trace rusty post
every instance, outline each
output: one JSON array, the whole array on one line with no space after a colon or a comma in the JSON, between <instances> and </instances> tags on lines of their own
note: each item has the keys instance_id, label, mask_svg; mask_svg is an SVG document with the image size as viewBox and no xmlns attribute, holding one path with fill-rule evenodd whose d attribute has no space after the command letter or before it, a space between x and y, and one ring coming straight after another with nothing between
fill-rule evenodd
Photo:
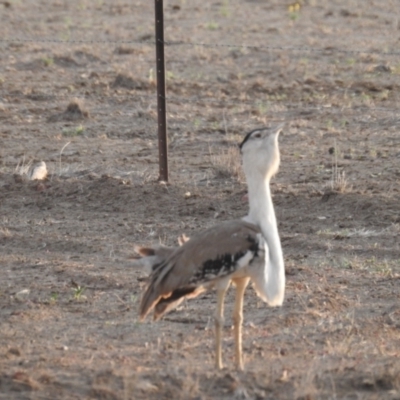
<instances>
[{"instance_id":1,"label":"rusty post","mask_svg":"<svg viewBox=\"0 0 400 400\"><path fill-rule=\"evenodd\" d=\"M166 110L165 69L164 46L164 28L163 5L163 0L155 0L155 25L156 47L157 92L158 131L159 153L159 180L167 182L168 180L168 152L167 133Z\"/></svg>"}]
</instances>

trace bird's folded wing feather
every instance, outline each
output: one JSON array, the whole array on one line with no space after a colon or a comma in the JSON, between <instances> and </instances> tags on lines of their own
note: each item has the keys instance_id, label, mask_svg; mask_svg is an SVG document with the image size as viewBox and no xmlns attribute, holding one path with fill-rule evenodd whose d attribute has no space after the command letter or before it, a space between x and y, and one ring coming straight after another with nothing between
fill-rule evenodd
<instances>
[{"instance_id":1,"label":"bird's folded wing feather","mask_svg":"<svg viewBox=\"0 0 400 400\"><path fill-rule=\"evenodd\" d=\"M194 288L201 286L218 278L229 275L248 264L256 257L260 246L260 230L258 226L241 220L235 220L222 223L206 230L191 239L163 260L155 269L150 277L148 286L141 301L140 311L141 319L147 315L161 298L168 298L174 291L188 287Z\"/></svg>"},{"instance_id":2,"label":"bird's folded wing feather","mask_svg":"<svg viewBox=\"0 0 400 400\"><path fill-rule=\"evenodd\" d=\"M173 253L176 249L176 247L154 246L156 247L137 247L135 251L141 255L132 263L132 267L137 268L143 269L146 273L150 275L155 269L158 266Z\"/></svg>"}]
</instances>

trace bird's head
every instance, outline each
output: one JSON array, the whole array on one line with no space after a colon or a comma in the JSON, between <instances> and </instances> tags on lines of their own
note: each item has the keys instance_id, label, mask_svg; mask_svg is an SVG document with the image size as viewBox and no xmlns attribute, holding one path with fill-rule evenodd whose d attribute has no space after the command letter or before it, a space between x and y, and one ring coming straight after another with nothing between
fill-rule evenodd
<instances>
[{"instance_id":1,"label":"bird's head","mask_svg":"<svg viewBox=\"0 0 400 400\"><path fill-rule=\"evenodd\" d=\"M274 128L262 128L256 129L248 133L240 145L241 155L242 153L243 167L247 177L255 171L259 172L266 177L265 178L269 179L276 174L279 168L280 160L280 155L279 151L278 138L284 124L282 124Z\"/></svg>"}]
</instances>

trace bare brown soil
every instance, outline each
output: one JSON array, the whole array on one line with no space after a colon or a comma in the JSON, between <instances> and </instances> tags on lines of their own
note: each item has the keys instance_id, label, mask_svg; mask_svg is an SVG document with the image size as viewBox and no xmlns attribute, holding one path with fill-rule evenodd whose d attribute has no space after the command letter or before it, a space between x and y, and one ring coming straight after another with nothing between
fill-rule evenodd
<instances>
[{"instance_id":1,"label":"bare brown soil","mask_svg":"<svg viewBox=\"0 0 400 400\"><path fill-rule=\"evenodd\" d=\"M398 3L394 1L304 1L299 10L280 0L166 1L166 40L199 44L167 46L170 184L159 184L154 59L152 1L8 1L0 2L0 399L400 399L400 217L399 180L400 173L399 98L400 76ZM267 308L249 288L246 294L244 340L246 370L240 374L233 369L232 290L228 296L224 336L224 371L213 370L213 318L216 297L212 292L184 304L158 323L138 323L137 310L145 274L131 267L135 244L174 244L181 233L191 234L224 220L246 215L245 188L234 147L250 128L287 121L281 140L282 167L272 186L287 269L287 296L282 309ZM45 160L50 176L43 182L26 180L26 173L32 162ZM7 41L19 38L46 38L50 41ZM228 44L236 46L203 46L199 43ZM265 47L239 47L240 43Z\"/></svg>"}]
</instances>

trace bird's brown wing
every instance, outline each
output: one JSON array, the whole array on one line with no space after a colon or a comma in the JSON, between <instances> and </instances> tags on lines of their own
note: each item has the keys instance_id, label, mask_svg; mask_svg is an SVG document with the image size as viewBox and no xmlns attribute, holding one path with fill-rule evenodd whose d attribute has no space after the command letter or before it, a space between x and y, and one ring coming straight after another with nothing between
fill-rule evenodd
<instances>
[{"instance_id":1,"label":"bird's brown wing","mask_svg":"<svg viewBox=\"0 0 400 400\"><path fill-rule=\"evenodd\" d=\"M173 303L178 303L177 293L182 293L186 296L198 292L197 288L224 276L230 275L242 267L241 262L245 255L249 262L258 255L260 248L260 227L241 220L233 221L225 222L206 230L194 237L178 248L168 257L159 264L150 277L149 283L143 296L140 307L140 315L142 320L154 308L157 303L165 303L167 298L174 299Z\"/></svg>"},{"instance_id":2,"label":"bird's brown wing","mask_svg":"<svg viewBox=\"0 0 400 400\"><path fill-rule=\"evenodd\" d=\"M150 275L156 268L176 250L176 247L155 246L153 247L137 247L135 250L140 256L133 262L132 267L143 269Z\"/></svg>"},{"instance_id":3,"label":"bird's brown wing","mask_svg":"<svg viewBox=\"0 0 400 400\"><path fill-rule=\"evenodd\" d=\"M132 266L138 268L143 268L149 275L166 259L176 250L176 247L168 247L161 245L157 245L152 247L136 246L135 248L136 252L141 256L138 257L136 256ZM190 238L183 234L178 237L178 243L180 247L190 239Z\"/></svg>"}]
</instances>

